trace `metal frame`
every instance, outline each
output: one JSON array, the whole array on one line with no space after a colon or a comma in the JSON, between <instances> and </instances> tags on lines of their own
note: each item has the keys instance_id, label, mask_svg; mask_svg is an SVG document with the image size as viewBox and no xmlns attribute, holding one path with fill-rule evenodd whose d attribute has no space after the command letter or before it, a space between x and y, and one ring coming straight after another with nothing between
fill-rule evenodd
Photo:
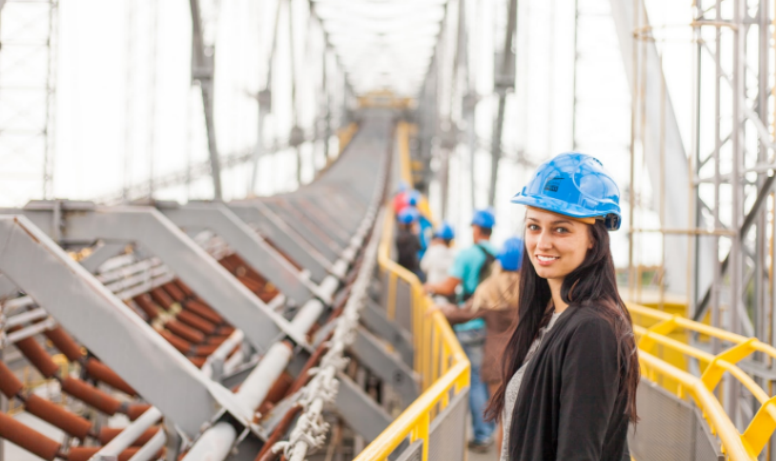
<instances>
[{"instance_id":1,"label":"metal frame","mask_svg":"<svg viewBox=\"0 0 776 461\"><path fill-rule=\"evenodd\" d=\"M135 242L159 257L188 285L197 287L199 295L231 323L242 326L248 341L260 352L266 351L274 342L286 335L299 345L306 346L308 341L294 333L289 322L279 314L271 309L230 274L223 267L158 211L147 207L117 207L111 208L95 207L89 203L67 202L31 202L26 208L15 212L25 215L53 238L68 244L88 244L100 240L111 242Z\"/></svg>"},{"instance_id":2,"label":"metal frame","mask_svg":"<svg viewBox=\"0 0 776 461\"><path fill-rule=\"evenodd\" d=\"M128 307L117 298L87 271L72 260L61 248L27 218L19 215L2 215L0 219L0 234L4 245L0 249L0 270L24 290L50 313L88 349L99 352L101 359L112 368L134 388L172 420L190 437L198 432L202 424L211 420L214 408L225 408L234 417L248 425L253 414L245 411L228 390L207 378Z\"/></svg>"}]
</instances>

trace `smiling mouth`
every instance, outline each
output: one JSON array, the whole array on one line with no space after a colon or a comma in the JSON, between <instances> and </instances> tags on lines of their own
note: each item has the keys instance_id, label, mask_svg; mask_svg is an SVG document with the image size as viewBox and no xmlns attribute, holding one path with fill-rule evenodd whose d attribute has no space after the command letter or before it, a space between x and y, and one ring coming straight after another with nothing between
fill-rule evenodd
<instances>
[{"instance_id":1,"label":"smiling mouth","mask_svg":"<svg viewBox=\"0 0 776 461\"><path fill-rule=\"evenodd\" d=\"M536 257L539 261L546 262L550 262L558 259L560 258L556 256L538 255Z\"/></svg>"}]
</instances>

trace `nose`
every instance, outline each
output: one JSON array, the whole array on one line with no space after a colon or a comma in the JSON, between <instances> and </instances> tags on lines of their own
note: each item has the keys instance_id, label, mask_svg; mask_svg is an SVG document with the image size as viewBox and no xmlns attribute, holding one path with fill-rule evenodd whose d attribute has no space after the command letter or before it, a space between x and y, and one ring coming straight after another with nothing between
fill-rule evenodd
<instances>
[{"instance_id":1,"label":"nose","mask_svg":"<svg viewBox=\"0 0 776 461\"><path fill-rule=\"evenodd\" d=\"M537 244L536 248L540 250L548 250L552 248L552 240L551 236L547 231L543 229L538 237Z\"/></svg>"}]
</instances>

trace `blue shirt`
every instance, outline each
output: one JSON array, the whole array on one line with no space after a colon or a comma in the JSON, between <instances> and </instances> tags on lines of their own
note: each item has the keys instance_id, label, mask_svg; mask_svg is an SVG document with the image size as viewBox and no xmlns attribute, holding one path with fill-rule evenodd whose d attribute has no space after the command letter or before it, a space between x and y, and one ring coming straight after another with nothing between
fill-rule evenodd
<instances>
[{"instance_id":1,"label":"blue shirt","mask_svg":"<svg viewBox=\"0 0 776 461\"><path fill-rule=\"evenodd\" d=\"M420 230L419 235L421 245L421 249L418 254L419 259L422 259L433 235L433 226L431 222L424 216L420 214L419 221L419 226Z\"/></svg>"},{"instance_id":2,"label":"blue shirt","mask_svg":"<svg viewBox=\"0 0 776 461\"><path fill-rule=\"evenodd\" d=\"M488 241L479 241L479 245L474 245L458 253L452 266L449 271L449 275L460 280L463 291L465 295L472 295L479 284L480 269L487 259L481 247L482 247L492 255L497 255L497 249ZM479 328L484 328L485 324L484 319L473 319L468 322L454 326L455 331L464 331Z\"/></svg>"}]
</instances>

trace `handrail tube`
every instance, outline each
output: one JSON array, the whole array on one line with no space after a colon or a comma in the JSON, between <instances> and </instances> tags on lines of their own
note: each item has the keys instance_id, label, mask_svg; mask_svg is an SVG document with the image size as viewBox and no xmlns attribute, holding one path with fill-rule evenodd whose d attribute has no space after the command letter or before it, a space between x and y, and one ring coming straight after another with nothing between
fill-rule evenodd
<instances>
[{"instance_id":1,"label":"handrail tube","mask_svg":"<svg viewBox=\"0 0 776 461\"><path fill-rule=\"evenodd\" d=\"M687 389L717 433L728 456L733 461L755 461L757 458L749 453L742 440L735 426L726 413L717 399L704 385L698 378L667 363L648 353L639 351L639 359L642 367L651 368L679 382Z\"/></svg>"}]
</instances>

